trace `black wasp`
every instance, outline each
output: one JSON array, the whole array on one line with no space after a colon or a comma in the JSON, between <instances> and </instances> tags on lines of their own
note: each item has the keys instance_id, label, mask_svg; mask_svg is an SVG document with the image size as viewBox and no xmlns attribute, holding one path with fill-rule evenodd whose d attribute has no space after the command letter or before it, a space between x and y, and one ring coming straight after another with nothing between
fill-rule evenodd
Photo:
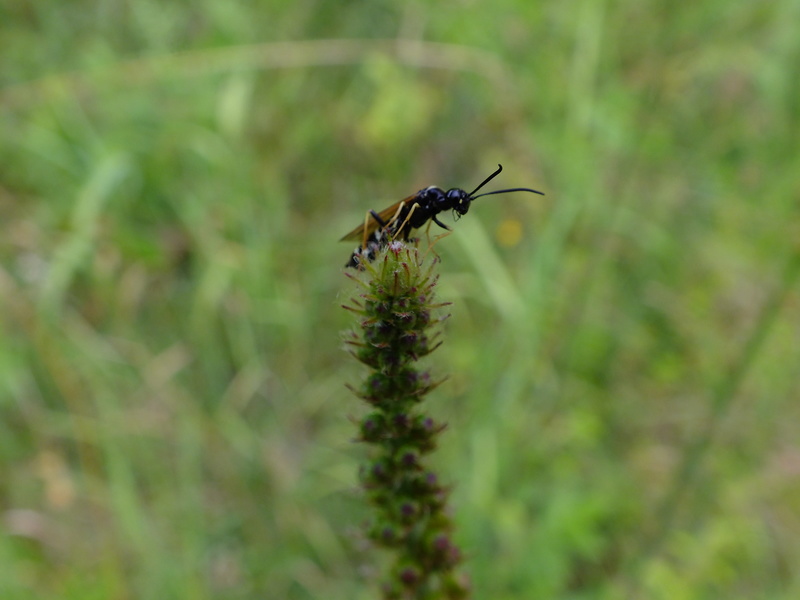
<instances>
[{"instance_id":1,"label":"black wasp","mask_svg":"<svg viewBox=\"0 0 800 600\"><path fill-rule=\"evenodd\" d=\"M468 212L471 202L483 196L513 192L528 192L544 195L543 192L527 188L513 188L494 191L476 195L478 191L502 171L502 166L498 164L498 169L488 177L470 193L460 188L453 188L447 191L435 186L427 187L379 212L370 210L364 222L343 237L340 241L359 241L362 243L352 254L345 267L359 268L363 257L371 261L380 250L390 241L398 238L407 242L412 230L419 228L430 220L440 227L449 231L449 227L440 221L436 216L441 212L452 209L455 220Z\"/></svg>"}]
</instances>

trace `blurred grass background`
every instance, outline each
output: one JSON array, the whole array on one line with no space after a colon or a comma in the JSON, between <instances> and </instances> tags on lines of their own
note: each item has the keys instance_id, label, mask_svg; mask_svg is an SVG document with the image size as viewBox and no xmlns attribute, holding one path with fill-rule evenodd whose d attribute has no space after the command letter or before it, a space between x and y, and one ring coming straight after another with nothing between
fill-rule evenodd
<instances>
[{"instance_id":1,"label":"blurred grass background","mask_svg":"<svg viewBox=\"0 0 800 600\"><path fill-rule=\"evenodd\" d=\"M433 369L451 377L434 395L433 414L451 423L436 461L454 484L452 500L477 598L800 598L800 304L797 281L800 259L800 66L799 2L646 1L490 2L182 2L74 1L6 4L0 9L0 326L0 597L18 599L373 598L373 559L356 534L366 510L354 488L361 452L351 442L360 405L342 386L362 372L341 349L339 332L349 326L340 304L354 291L341 272L352 247L336 242L372 208L379 209L430 184L471 189L502 162L505 170L490 188L528 186L546 191L544 200L519 194L481 199L436 250L442 255L440 296L455 303Z\"/></svg>"}]
</instances>

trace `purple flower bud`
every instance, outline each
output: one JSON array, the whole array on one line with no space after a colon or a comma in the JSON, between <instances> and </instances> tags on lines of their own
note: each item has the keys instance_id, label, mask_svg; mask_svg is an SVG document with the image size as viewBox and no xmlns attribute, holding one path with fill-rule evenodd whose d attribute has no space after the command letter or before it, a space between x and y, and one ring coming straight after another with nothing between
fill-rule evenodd
<instances>
[{"instance_id":1,"label":"purple flower bud","mask_svg":"<svg viewBox=\"0 0 800 600\"><path fill-rule=\"evenodd\" d=\"M444 534L440 534L434 538L432 544L432 548L437 552L443 554L449 550L451 546L448 536Z\"/></svg>"},{"instance_id":2,"label":"purple flower bud","mask_svg":"<svg viewBox=\"0 0 800 600\"><path fill-rule=\"evenodd\" d=\"M399 577L403 584L410 587L416 584L419 579L419 574L417 570L413 567L408 566L401 570L399 574Z\"/></svg>"},{"instance_id":3,"label":"purple flower bud","mask_svg":"<svg viewBox=\"0 0 800 600\"><path fill-rule=\"evenodd\" d=\"M406 467L412 467L416 465L418 461L418 454L413 450L409 449L402 452L400 458L401 464Z\"/></svg>"},{"instance_id":4,"label":"purple flower bud","mask_svg":"<svg viewBox=\"0 0 800 600\"><path fill-rule=\"evenodd\" d=\"M408 415L404 413L401 413L394 416L393 421L396 428L401 429L407 429L410 424L410 420Z\"/></svg>"},{"instance_id":5,"label":"purple flower bud","mask_svg":"<svg viewBox=\"0 0 800 600\"><path fill-rule=\"evenodd\" d=\"M414 517L417 513L417 508L415 504L411 502L403 502L400 506L400 512L401 516L404 520L408 520Z\"/></svg>"}]
</instances>

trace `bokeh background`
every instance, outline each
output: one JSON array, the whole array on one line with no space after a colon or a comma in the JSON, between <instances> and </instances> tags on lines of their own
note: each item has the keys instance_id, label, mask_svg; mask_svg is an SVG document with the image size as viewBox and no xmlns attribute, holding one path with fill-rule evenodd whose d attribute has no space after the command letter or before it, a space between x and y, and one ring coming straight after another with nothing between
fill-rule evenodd
<instances>
[{"instance_id":1,"label":"bokeh background","mask_svg":"<svg viewBox=\"0 0 800 600\"><path fill-rule=\"evenodd\" d=\"M484 197L440 243L440 299L453 301L442 347L429 359L432 372L450 377L432 396L430 411L450 423L434 462L453 487L453 509L477 598L787 599L800 597L800 203L800 3L644 0L371 2L75 0L2 4L0 15L0 597L12 599L347 599L375 597L376 558L357 533L367 513L355 485L363 450L352 443L360 404L343 386L363 373L340 343L350 316L339 307L355 290L342 271L352 246L337 241L372 209L379 209L430 184L471 189L502 162L504 171L489 188L531 186L548 194Z\"/></svg>"}]
</instances>

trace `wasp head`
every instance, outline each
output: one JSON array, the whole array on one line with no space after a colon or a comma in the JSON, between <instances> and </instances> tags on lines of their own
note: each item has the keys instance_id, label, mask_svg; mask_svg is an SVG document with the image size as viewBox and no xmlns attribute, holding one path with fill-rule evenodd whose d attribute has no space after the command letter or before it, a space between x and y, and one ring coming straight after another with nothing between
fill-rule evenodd
<instances>
[{"instance_id":1,"label":"wasp head","mask_svg":"<svg viewBox=\"0 0 800 600\"><path fill-rule=\"evenodd\" d=\"M470 195L465 190L457 188L452 188L446 194L446 202L448 208L452 208L456 216L461 216L467 213L472 199Z\"/></svg>"}]
</instances>

